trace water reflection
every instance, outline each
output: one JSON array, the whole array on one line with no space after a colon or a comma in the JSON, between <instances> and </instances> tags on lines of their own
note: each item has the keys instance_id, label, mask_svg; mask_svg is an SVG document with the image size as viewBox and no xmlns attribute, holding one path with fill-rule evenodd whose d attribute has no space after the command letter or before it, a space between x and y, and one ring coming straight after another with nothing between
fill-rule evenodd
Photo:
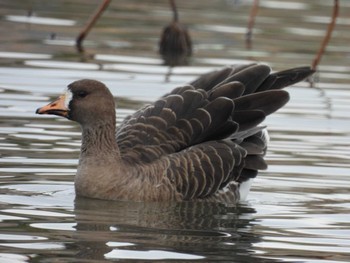
<instances>
[{"instance_id":1,"label":"water reflection","mask_svg":"<svg viewBox=\"0 0 350 263\"><path fill-rule=\"evenodd\" d=\"M74 20L62 19L52 18L48 17L44 17L32 16L33 15L28 16L8 15L5 18L5 19L12 22L16 22L32 24L50 25L55 26L70 26L75 25L76 22Z\"/></svg>"},{"instance_id":2,"label":"water reflection","mask_svg":"<svg viewBox=\"0 0 350 263\"><path fill-rule=\"evenodd\" d=\"M197 203L188 202L182 203L154 203L114 202L77 198L75 202L76 228L75 236L79 257L99 259L107 258L152 259L182 259L229 260L233 258L247 260L255 257L254 253L249 252L252 245L260 240L258 236L249 233L250 224L253 219L254 209L245 206L239 207L227 207L219 204Z\"/></svg>"}]
</instances>

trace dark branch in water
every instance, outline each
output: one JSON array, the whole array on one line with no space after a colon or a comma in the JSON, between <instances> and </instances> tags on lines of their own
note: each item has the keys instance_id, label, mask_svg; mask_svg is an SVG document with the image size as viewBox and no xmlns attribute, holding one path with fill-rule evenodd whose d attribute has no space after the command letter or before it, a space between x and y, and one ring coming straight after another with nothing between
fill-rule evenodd
<instances>
[{"instance_id":1,"label":"dark branch in water","mask_svg":"<svg viewBox=\"0 0 350 263\"><path fill-rule=\"evenodd\" d=\"M259 0L254 0L253 6L252 6L250 14L247 28L246 39L246 49L252 49L252 39L253 29L255 22L255 18L257 14L259 7Z\"/></svg>"},{"instance_id":2,"label":"dark branch in water","mask_svg":"<svg viewBox=\"0 0 350 263\"><path fill-rule=\"evenodd\" d=\"M177 8L175 2L175 0L170 0L171 10L172 8L173 14L173 20L174 22L178 22L179 18Z\"/></svg>"},{"instance_id":3,"label":"dark branch in water","mask_svg":"<svg viewBox=\"0 0 350 263\"><path fill-rule=\"evenodd\" d=\"M82 53L84 50L82 43L85 38L91 29L102 14L104 11L108 6L111 0L104 0L102 4L99 6L94 14L90 19L87 24L84 28L79 34L76 40L76 47L79 52Z\"/></svg>"},{"instance_id":4,"label":"dark branch in water","mask_svg":"<svg viewBox=\"0 0 350 263\"><path fill-rule=\"evenodd\" d=\"M328 26L327 31L319 50L314 60L313 59L312 68L315 71L324 53L330 39L335 26L337 17L338 17L339 11L339 2L338 0L334 0L334 4L332 17L331 21Z\"/></svg>"}]
</instances>

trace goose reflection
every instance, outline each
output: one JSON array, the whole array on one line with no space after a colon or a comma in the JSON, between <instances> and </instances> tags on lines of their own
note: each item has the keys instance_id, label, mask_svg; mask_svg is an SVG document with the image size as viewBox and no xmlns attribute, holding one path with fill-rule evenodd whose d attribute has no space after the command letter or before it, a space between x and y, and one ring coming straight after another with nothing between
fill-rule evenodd
<instances>
[{"instance_id":1,"label":"goose reflection","mask_svg":"<svg viewBox=\"0 0 350 263\"><path fill-rule=\"evenodd\" d=\"M125 258L134 259L131 255L137 256L139 251L147 259L177 259L179 255L182 259L225 260L254 260L253 244L260 242L260 237L248 230L252 227L255 210L248 206L243 205L232 207L217 203L201 202L123 202L96 200L81 197L77 197L75 201L76 229L75 235L77 254L78 258L101 260L108 258L118 259Z\"/></svg>"}]
</instances>

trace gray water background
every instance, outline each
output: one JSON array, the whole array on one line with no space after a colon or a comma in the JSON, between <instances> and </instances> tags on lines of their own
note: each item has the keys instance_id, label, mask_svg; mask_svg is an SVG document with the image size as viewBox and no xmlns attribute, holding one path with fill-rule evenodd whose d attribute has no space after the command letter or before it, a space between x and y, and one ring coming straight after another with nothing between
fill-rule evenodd
<instances>
[{"instance_id":1,"label":"gray water background","mask_svg":"<svg viewBox=\"0 0 350 263\"><path fill-rule=\"evenodd\" d=\"M254 183L247 201L236 207L227 207L217 204L189 203L148 203L114 202L80 199L75 200L73 181L80 148L80 129L78 125L62 118L35 115L35 109L57 97L70 82L82 78L93 78L105 82L116 97L118 104L118 122L142 105L195 78L200 74L226 65L252 61L268 63L275 70L310 64L317 50L330 18L333 1L275 1L263 0L257 17L252 50L245 50L244 39L251 1L208 0L202 1L177 0L181 21L189 27L194 44L194 53L189 65L168 69L157 54L157 45L162 27L170 21L171 15L167 1L147 1L125 0L113 1L86 40L84 55L77 53L74 47L74 39L90 15L101 2L96 0L38 1L0 0L0 262L102 262L106 261L135 262L169 261L232 262L350 262L350 116L350 45L350 1L340 0L340 14L333 37L321 62L313 89L306 81L288 89L292 98L287 106L264 121L269 128L271 141L267 156L269 169L260 173Z\"/></svg>"}]
</instances>

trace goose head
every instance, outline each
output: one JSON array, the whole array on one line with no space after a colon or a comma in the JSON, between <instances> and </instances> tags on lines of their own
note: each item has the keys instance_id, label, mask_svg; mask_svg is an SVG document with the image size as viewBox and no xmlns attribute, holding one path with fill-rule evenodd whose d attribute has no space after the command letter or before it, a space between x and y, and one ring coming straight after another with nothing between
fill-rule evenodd
<instances>
[{"instance_id":1,"label":"goose head","mask_svg":"<svg viewBox=\"0 0 350 263\"><path fill-rule=\"evenodd\" d=\"M71 120L78 122L82 127L98 125L105 122L110 122L115 123L115 102L113 96L107 87L102 83L98 81L89 79L82 79L69 84L65 92L56 100L36 110L36 114L50 114L64 117Z\"/></svg>"}]
</instances>

